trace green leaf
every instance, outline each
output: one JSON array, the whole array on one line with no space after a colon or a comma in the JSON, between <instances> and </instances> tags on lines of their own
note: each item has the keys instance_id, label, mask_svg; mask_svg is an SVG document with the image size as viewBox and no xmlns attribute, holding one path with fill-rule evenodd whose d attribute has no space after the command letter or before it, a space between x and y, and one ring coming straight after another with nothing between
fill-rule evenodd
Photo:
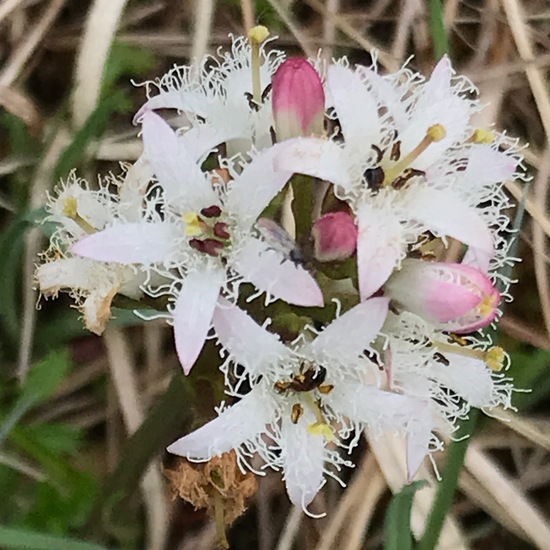
<instances>
[{"instance_id":1,"label":"green leaf","mask_svg":"<svg viewBox=\"0 0 550 550\"><path fill-rule=\"evenodd\" d=\"M93 543L81 541L64 537L53 536L48 534L24 529L5 527L0 526L0 545L7 550L17 549L32 550L106 550L106 548Z\"/></svg>"},{"instance_id":2,"label":"green leaf","mask_svg":"<svg viewBox=\"0 0 550 550\"><path fill-rule=\"evenodd\" d=\"M449 53L449 45L444 20L442 0L429 0L430 20L430 28L434 46L434 55L436 59L440 59L444 54Z\"/></svg>"},{"instance_id":3,"label":"green leaf","mask_svg":"<svg viewBox=\"0 0 550 550\"><path fill-rule=\"evenodd\" d=\"M71 363L67 349L51 351L43 360L32 366L23 386L20 395L20 399L32 399L36 405L42 402L49 398L65 378L70 368Z\"/></svg>"},{"instance_id":4,"label":"green leaf","mask_svg":"<svg viewBox=\"0 0 550 550\"><path fill-rule=\"evenodd\" d=\"M385 537L385 550L412 550L413 543L410 526L410 518L412 505L415 494L417 490L428 485L428 481L420 480L405 486L399 493L395 494L388 508L386 515L384 527Z\"/></svg>"},{"instance_id":5,"label":"green leaf","mask_svg":"<svg viewBox=\"0 0 550 550\"><path fill-rule=\"evenodd\" d=\"M126 94L122 91L118 90L102 100L96 109L88 118L80 130L75 134L71 143L63 153L56 167L54 181L64 177L79 164L88 154L87 150L89 145L96 139L102 135L111 121L112 114L115 112L126 112L132 108L131 102Z\"/></svg>"},{"instance_id":6,"label":"green leaf","mask_svg":"<svg viewBox=\"0 0 550 550\"><path fill-rule=\"evenodd\" d=\"M113 45L107 62L104 71L102 83L102 88L104 93L112 90L120 77L128 75L136 76L143 75L150 71L155 66L155 57L151 50L131 45L116 42Z\"/></svg>"},{"instance_id":7,"label":"green leaf","mask_svg":"<svg viewBox=\"0 0 550 550\"><path fill-rule=\"evenodd\" d=\"M13 408L6 416L3 420L0 426L0 446L19 421L28 411L48 398L55 390L65 377L70 364L67 351L56 351L49 354L44 360L33 366L22 388Z\"/></svg>"}]
</instances>

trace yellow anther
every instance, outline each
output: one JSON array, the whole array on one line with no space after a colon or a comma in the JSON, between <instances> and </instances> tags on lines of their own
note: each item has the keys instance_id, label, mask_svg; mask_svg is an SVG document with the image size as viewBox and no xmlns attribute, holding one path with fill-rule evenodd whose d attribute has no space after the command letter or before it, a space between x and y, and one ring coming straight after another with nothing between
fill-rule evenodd
<instances>
[{"instance_id":1,"label":"yellow anther","mask_svg":"<svg viewBox=\"0 0 550 550\"><path fill-rule=\"evenodd\" d=\"M426 134L431 140L431 141L436 142L440 141L446 137L446 131L443 125L439 124L436 124L429 127Z\"/></svg>"},{"instance_id":2,"label":"yellow anther","mask_svg":"<svg viewBox=\"0 0 550 550\"><path fill-rule=\"evenodd\" d=\"M71 219L75 219L78 215L77 208L78 206L76 197L68 197L64 200L63 209L63 215Z\"/></svg>"},{"instance_id":3,"label":"yellow anther","mask_svg":"<svg viewBox=\"0 0 550 550\"><path fill-rule=\"evenodd\" d=\"M188 236L193 237L201 235L203 232L203 223L197 214L193 212L189 212L182 215L182 220L186 223L185 231L185 235Z\"/></svg>"},{"instance_id":4,"label":"yellow anther","mask_svg":"<svg viewBox=\"0 0 550 550\"><path fill-rule=\"evenodd\" d=\"M262 43L266 40L269 35L269 31L266 26L258 25L249 30L247 34L248 40L253 44L258 44L258 45Z\"/></svg>"},{"instance_id":5,"label":"yellow anther","mask_svg":"<svg viewBox=\"0 0 550 550\"><path fill-rule=\"evenodd\" d=\"M495 346L486 351L485 356L485 362L488 368L493 371L497 372L501 371L504 365L506 354L504 350L499 346Z\"/></svg>"},{"instance_id":6,"label":"yellow anther","mask_svg":"<svg viewBox=\"0 0 550 550\"><path fill-rule=\"evenodd\" d=\"M497 298L493 295L487 295L478 306L478 311L482 317L488 317L494 312L497 302Z\"/></svg>"},{"instance_id":7,"label":"yellow anther","mask_svg":"<svg viewBox=\"0 0 550 550\"><path fill-rule=\"evenodd\" d=\"M310 434L318 436L322 436L328 443L334 440L334 431L331 426L325 423L321 422L316 422L309 425L307 429Z\"/></svg>"},{"instance_id":8,"label":"yellow anther","mask_svg":"<svg viewBox=\"0 0 550 550\"><path fill-rule=\"evenodd\" d=\"M470 139L473 143L480 144L488 144L492 143L495 139L495 132L481 128L477 128L474 132Z\"/></svg>"}]
</instances>

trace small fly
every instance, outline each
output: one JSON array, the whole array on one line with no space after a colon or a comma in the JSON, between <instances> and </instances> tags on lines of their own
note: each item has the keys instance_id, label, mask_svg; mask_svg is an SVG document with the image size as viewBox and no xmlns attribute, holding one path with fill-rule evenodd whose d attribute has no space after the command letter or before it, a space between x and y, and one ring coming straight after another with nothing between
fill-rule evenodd
<instances>
[{"instance_id":1,"label":"small fly","mask_svg":"<svg viewBox=\"0 0 550 550\"><path fill-rule=\"evenodd\" d=\"M288 260L299 266L304 265L304 258L296 242L288 233L285 229L271 219L265 218L259 218L256 223L255 227L261 237L271 249L283 255L284 260Z\"/></svg>"}]
</instances>

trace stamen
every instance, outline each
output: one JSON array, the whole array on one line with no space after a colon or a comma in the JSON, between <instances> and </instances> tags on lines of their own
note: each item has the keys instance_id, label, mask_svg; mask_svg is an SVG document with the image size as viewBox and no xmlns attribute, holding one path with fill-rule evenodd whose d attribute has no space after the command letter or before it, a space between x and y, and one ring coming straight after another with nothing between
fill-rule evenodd
<instances>
[{"instance_id":1,"label":"stamen","mask_svg":"<svg viewBox=\"0 0 550 550\"><path fill-rule=\"evenodd\" d=\"M293 405L291 413L291 420L293 424L297 424L299 420L303 414L304 411L302 406L297 403Z\"/></svg>"},{"instance_id":2,"label":"stamen","mask_svg":"<svg viewBox=\"0 0 550 550\"><path fill-rule=\"evenodd\" d=\"M495 132L481 128L477 128L474 132L468 141L477 144L491 144L495 139Z\"/></svg>"},{"instance_id":3,"label":"stamen","mask_svg":"<svg viewBox=\"0 0 550 550\"><path fill-rule=\"evenodd\" d=\"M382 185L387 185L394 181L394 180L432 144L440 141L446 137L446 129L440 124L435 124L428 128L425 136L417 147L416 147L406 156L385 172L385 177Z\"/></svg>"},{"instance_id":4,"label":"stamen","mask_svg":"<svg viewBox=\"0 0 550 550\"><path fill-rule=\"evenodd\" d=\"M317 422L310 424L307 428L308 432L313 435L319 435L323 437L327 442L332 442L335 438L334 433L334 429L329 425L323 422Z\"/></svg>"},{"instance_id":5,"label":"stamen","mask_svg":"<svg viewBox=\"0 0 550 550\"><path fill-rule=\"evenodd\" d=\"M62 214L76 222L80 228L90 235L96 232L96 229L83 218L78 214L78 205L76 197L68 197L64 200Z\"/></svg>"},{"instance_id":6,"label":"stamen","mask_svg":"<svg viewBox=\"0 0 550 550\"><path fill-rule=\"evenodd\" d=\"M182 215L182 220L186 223L185 230L185 236L195 237L203 234L204 230L204 224L198 215L194 212L187 212Z\"/></svg>"},{"instance_id":7,"label":"stamen","mask_svg":"<svg viewBox=\"0 0 550 550\"><path fill-rule=\"evenodd\" d=\"M260 48L262 43L266 40L269 35L268 29L264 26L258 25L249 30L247 36L251 46L251 61L252 77L253 99L259 106L262 102L262 94L260 72L261 63L260 54Z\"/></svg>"},{"instance_id":8,"label":"stamen","mask_svg":"<svg viewBox=\"0 0 550 550\"><path fill-rule=\"evenodd\" d=\"M477 359L484 361L489 369L495 372L499 372L503 368L506 355L503 349L498 346L494 346L485 351L476 349L469 348L437 341L433 341L432 344L440 351Z\"/></svg>"}]
</instances>

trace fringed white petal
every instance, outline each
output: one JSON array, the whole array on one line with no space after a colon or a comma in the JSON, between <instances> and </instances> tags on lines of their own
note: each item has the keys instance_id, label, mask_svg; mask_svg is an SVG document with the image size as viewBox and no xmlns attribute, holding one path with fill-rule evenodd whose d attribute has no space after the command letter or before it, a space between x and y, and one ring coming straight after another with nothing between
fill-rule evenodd
<instances>
[{"instance_id":1,"label":"fringed white petal","mask_svg":"<svg viewBox=\"0 0 550 550\"><path fill-rule=\"evenodd\" d=\"M217 302L221 286L226 274L220 269L205 269L190 272L184 280L182 288L177 298L173 312L174 335L177 353L185 374L189 374L202 349L211 325L213 313Z\"/></svg>"},{"instance_id":2,"label":"fringed white petal","mask_svg":"<svg viewBox=\"0 0 550 550\"><path fill-rule=\"evenodd\" d=\"M347 357L351 361L361 355L364 350L368 347L380 330L386 318L388 310L388 299L380 297L367 300L354 307L335 320L321 332L314 341L310 344L310 348L314 354L327 358L332 357L345 363Z\"/></svg>"},{"instance_id":3,"label":"fringed white petal","mask_svg":"<svg viewBox=\"0 0 550 550\"><path fill-rule=\"evenodd\" d=\"M347 146L351 146L357 153L367 157L370 153L372 144L378 144L380 137L380 118L378 112L378 107L374 97L368 90L358 73L350 68L336 64L330 66L327 73L327 80L326 84L336 112L338 120L345 138Z\"/></svg>"},{"instance_id":4,"label":"fringed white petal","mask_svg":"<svg viewBox=\"0 0 550 550\"><path fill-rule=\"evenodd\" d=\"M222 412L219 417L211 421L195 431L177 440L167 448L168 452L190 459L199 460L207 460L236 448L261 433L265 431L265 427L270 421L273 413L270 402L258 387L236 404Z\"/></svg>"},{"instance_id":5,"label":"fringed white petal","mask_svg":"<svg viewBox=\"0 0 550 550\"><path fill-rule=\"evenodd\" d=\"M494 404L493 399L494 384L491 372L482 360L463 356L456 354L446 353L445 357L449 361L450 365L445 365L437 363L432 366L433 377L441 384L451 389L471 405L478 408L488 407Z\"/></svg>"},{"instance_id":6,"label":"fringed white petal","mask_svg":"<svg viewBox=\"0 0 550 550\"><path fill-rule=\"evenodd\" d=\"M292 175L292 171L274 171L274 159L279 154L280 146L274 146L262 152L246 165L241 173L231 184L225 202L225 208L239 220L241 227L251 226L269 203L283 188Z\"/></svg>"},{"instance_id":7,"label":"fringed white petal","mask_svg":"<svg viewBox=\"0 0 550 550\"><path fill-rule=\"evenodd\" d=\"M130 263L137 263L145 265L165 261L174 250L174 241L181 236L176 226L167 222L153 223L141 222L115 225L97 233L88 236L73 244L70 250L73 254L105 262Z\"/></svg>"},{"instance_id":8,"label":"fringed white petal","mask_svg":"<svg viewBox=\"0 0 550 550\"><path fill-rule=\"evenodd\" d=\"M484 254L492 256L494 250L491 232L479 214L478 210L468 205L456 194L448 190L437 190L423 187L409 189L404 205L411 218L422 224L429 230L438 236L448 236L456 239L480 251Z\"/></svg>"},{"instance_id":9,"label":"fringed white petal","mask_svg":"<svg viewBox=\"0 0 550 550\"><path fill-rule=\"evenodd\" d=\"M358 228L357 257L360 295L362 300L368 298L382 286L389 277L394 269L399 263L403 255L403 231L400 223L390 210L382 211L365 202L360 208L357 214Z\"/></svg>"},{"instance_id":10,"label":"fringed white petal","mask_svg":"<svg viewBox=\"0 0 550 550\"><path fill-rule=\"evenodd\" d=\"M295 305L310 307L314 306L321 307L324 303L321 289L311 274L300 266L289 260L282 257L266 243L250 236L242 244L231 260L236 271L240 273L245 280L251 282L260 290L269 293L274 297Z\"/></svg>"},{"instance_id":11,"label":"fringed white petal","mask_svg":"<svg viewBox=\"0 0 550 550\"><path fill-rule=\"evenodd\" d=\"M346 155L346 151L334 142L318 138L296 138L284 141L278 149L274 161L275 169L295 173L303 174L329 181L334 184L341 186L344 190L350 190L352 185L348 169L351 164L350 158Z\"/></svg>"},{"instance_id":12,"label":"fringed white petal","mask_svg":"<svg viewBox=\"0 0 550 550\"><path fill-rule=\"evenodd\" d=\"M35 275L42 293L47 296L56 295L59 290L67 288L70 289L76 289L88 291L94 288L98 281L94 276L97 271L97 267L93 265L93 261L83 258L64 258L40 265L36 270Z\"/></svg>"},{"instance_id":13,"label":"fringed white petal","mask_svg":"<svg viewBox=\"0 0 550 550\"><path fill-rule=\"evenodd\" d=\"M211 185L201 170L192 154L187 150L182 142L166 122L160 117L152 112L146 112L142 118L144 153L146 157L150 162L168 201L180 199L186 204L189 209L198 210L203 207L216 204L218 199Z\"/></svg>"},{"instance_id":14,"label":"fringed white petal","mask_svg":"<svg viewBox=\"0 0 550 550\"><path fill-rule=\"evenodd\" d=\"M290 358L291 352L279 339L275 334L269 332L259 325L245 312L239 308L221 300L214 313L213 322L216 334L224 348L232 355L237 363L243 366L254 376L260 375L268 366L284 363Z\"/></svg>"},{"instance_id":15,"label":"fringed white petal","mask_svg":"<svg viewBox=\"0 0 550 550\"><path fill-rule=\"evenodd\" d=\"M282 420L281 435L282 439L281 444L282 457L284 466L284 478L289 499L295 505L304 509L309 505L324 483L323 473L324 467L325 439L320 435L313 435L308 430L308 423L314 422L313 414L306 410L303 416L297 424L293 424L290 418L285 416Z\"/></svg>"}]
</instances>

